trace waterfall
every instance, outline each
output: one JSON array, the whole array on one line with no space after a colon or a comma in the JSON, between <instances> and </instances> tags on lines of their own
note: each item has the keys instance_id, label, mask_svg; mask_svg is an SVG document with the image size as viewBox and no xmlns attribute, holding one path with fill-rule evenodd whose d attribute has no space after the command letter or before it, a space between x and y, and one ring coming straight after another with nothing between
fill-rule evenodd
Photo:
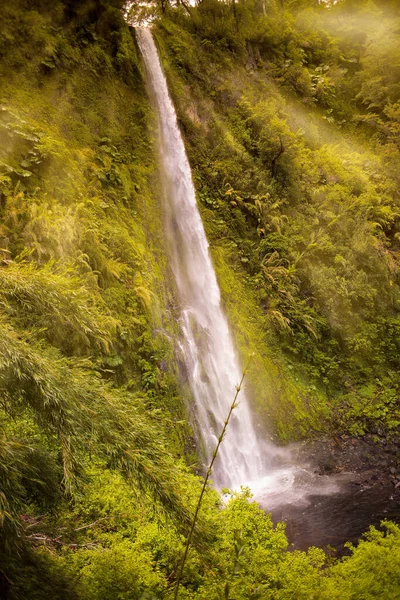
<instances>
[{"instance_id":1,"label":"waterfall","mask_svg":"<svg viewBox=\"0 0 400 600\"><path fill-rule=\"evenodd\" d=\"M182 337L181 345L194 400L194 411L202 443L205 461L209 461L226 418L242 373L235 351L227 320L221 306L220 292L210 255L208 243L197 205L190 167L174 109L151 32L148 28L136 28L137 40L143 57L151 95L158 116L160 150L167 231L169 243L169 256L181 305L180 322ZM234 488L260 477L262 469L262 455L244 389L239 395L239 404L232 416L214 468L213 478L216 488L228 487Z\"/></svg>"}]
</instances>

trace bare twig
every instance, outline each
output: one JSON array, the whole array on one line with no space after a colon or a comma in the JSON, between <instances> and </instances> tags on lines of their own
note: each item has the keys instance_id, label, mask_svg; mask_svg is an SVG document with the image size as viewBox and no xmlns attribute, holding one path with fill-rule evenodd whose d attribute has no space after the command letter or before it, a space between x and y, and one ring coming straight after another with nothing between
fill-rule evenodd
<instances>
[{"instance_id":1,"label":"bare twig","mask_svg":"<svg viewBox=\"0 0 400 600\"><path fill-rule=\"evenodd\" d=\"M240 382L236 387L236 392L228 414L211 459L203 484L196 507L191 526L187 539L184 553L179 570L176 582L174 596L174 600L177 600L178 596L179 588L190 546L193 534L196 524L202 501L213 466L218 454L219 449L224 437L232 412L237 406L237 398L243 386L243 382L251 359L251 355L247 362L241 378Z\"/></svg>"},{"instance_id":2,"label":"bare twig","mask_svg":"<svg viewBox=\"0 0 400 600\"><path fill-rule=\"evenodd\" d=\"M53 538L44 534L33 534L26 537L35 542L39 542L45 546L50 545L61 545L70 548L82 548L86 549L98 547L98 544L89 543L85 544L67 543L62 541L59 537Z\"/></svg>"},{"instance_id":3,"label":"bare twig","mask_svg":"<svg viewBox=\"0 0 400 600\"><path fill-rule=\"evenodd\" d=\"M124 517L128 518L128 515L121 514L118 514L114 515L110 515L103 517L102 517L91 523L86 525L84 525L74 529L75 532L90 528L96 525L100 522L106 520L118 517Z\"/></svg>"}]
</instances>

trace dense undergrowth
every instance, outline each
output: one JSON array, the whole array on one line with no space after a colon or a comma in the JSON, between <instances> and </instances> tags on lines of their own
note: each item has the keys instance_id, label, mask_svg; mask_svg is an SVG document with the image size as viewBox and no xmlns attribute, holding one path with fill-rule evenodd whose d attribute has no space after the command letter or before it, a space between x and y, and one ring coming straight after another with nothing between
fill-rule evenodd
<instances>
[{"instance_id":1,"label":"dense undergrowth","mask_svg":"<svg viewBox=\"0 0 400 600\"><path fill-rule=\"evenodd\" d=\"M200 488L191 468L196 460L171 339L176 335L177 308L165 254L152 118L133 32L123 20L120 1L4 0L0 15L0 598L18 599L77 598L92 600L170 598L188 524ZM255 349L254 369L249 378L259 419L285 440L312 434L316 431L394 434L398 423L398 152L398 101L396 45L354 37L358 13L339 30L317 29L314 11L297 14L266 2L264 7L246 3L230 6L204 0L198 9L170 9L157 24L157 37L179 113L224 300L243 356ZM337 563L318 549L289 553L283 525L273 526L270 517L249 501L247 492L233 495L223 510L217 494L209 490L180 591L181 598L398 598L400 529L388 523L382 533L373 529L349 558ZM377 8L366 3L364 21L382 19ZM385 39L397 31L394 16L382 24Z\"/></svg>"}]
</instances>

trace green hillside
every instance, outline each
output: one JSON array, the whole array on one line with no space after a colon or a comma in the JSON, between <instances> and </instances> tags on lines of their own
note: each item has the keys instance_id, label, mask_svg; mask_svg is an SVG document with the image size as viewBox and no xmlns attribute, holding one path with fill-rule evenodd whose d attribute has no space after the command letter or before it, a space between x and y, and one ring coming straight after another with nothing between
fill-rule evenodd
<instances>
[{"instance_id":1,"label":"green hillside","mask_svg":"<svg viewBox=\"0 0 400 600\"><path fill-rule=\"evenodd\" d=\"M399 20L369 5L352 10L341 7L285 13L272 5L265 16L251 4L239 5L236 21L230 7L204 0L191 18L176 11L158 25L157 34L194 172L204 219L227 308L244 356L249 346L258 354L254 367L255 402L260 413L268 412L277 423L282 437L308 434L311 429L319 430L331 416L360 434L378 424L390 432L400 425L394 410L398 398L399 298L398 106L400 95L398 46L395 41ZM363 19L369 23L362 48L356 34Z\"/></svg>"},{"instance_id":2,"label":"green hillside","mask_svg":"<svg viewBox=\"0 0 400 600\"><path fill-rule=\"evenodd\" d=\"M155 123L134 31L124 19L121 0L2 0L0 16L0 599L121 600L173 598L179 564L201 485L196 443L188 417L191 394L181 379L177 345L179 309L165 247ZM196 7L184 4L148 6L155 19L153 31L176 106L225 307L243 363L254 353L246 381L259 428L279 443L320 437L361 436L378 446L398 441L399 412L400 90L400 17L396 2L343 0L332 6L306 0L221 2L204 0ZM400 598L399 561L400 528L392 523L370 531L348 558L338 560L316 548L291 552L283 524L273 525L270 516L248 501L248 491L232 493L226 507L211 488L206 492L179 592L179 599L353 599ZM133 18L148 7L132 6Z\"/></svg>"}]
</instances>

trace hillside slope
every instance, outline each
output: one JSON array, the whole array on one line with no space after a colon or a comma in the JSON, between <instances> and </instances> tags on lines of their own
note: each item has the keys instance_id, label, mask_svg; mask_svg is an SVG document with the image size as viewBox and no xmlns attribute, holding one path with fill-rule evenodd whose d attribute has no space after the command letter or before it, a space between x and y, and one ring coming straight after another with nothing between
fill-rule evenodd
<instances>
[{"instance_id":1,"label":"hillside slope","mask_svg":"<svg viewBox=\"0 0 400 600\"><path fill-rule=\"evenodd\" d=\"M335 429L360 434L369 432L396 435L399 423L399 214L398 177L400 162L398 139L398 48L393 42L400 18L363 2L351 10L343 6L286 12L272 2L266 14L242 2L235 17L230 7L206 0L196 10L172 12L158 24L156 32L192 165L203 215L226 305L243 357L250 347L257 354L250 377L256 408L265 420L272 419L283 438L308 434L314 429ZM356 35L361 23L365 29L361 40Z\"/></svg>"},{"instance_id":2,"label":"hillside slope","mask_svg":"<svg viewBox=\"0 0 400 600\"><path fill-rule=\"evenodd\" d=\"M179 357L174 350L178 312L164 245L153 113L148 99L133 30L124 21L119 0L3 0L0 15L0 597L9 600L81 599L88 600L171 598L186 536L200 486L193 434L187 419L188 391L179 378ZM281 28L282 13L269 1L270 16L263 18L255 41L246 37L257 7L240 5L248 28L238 32L231 6L205 2L190 18L184 9L172 10L157 22L155 31L182 126L224 301L242 357L256 351L248 381L257 417L267 433L285 440L348 431L394 438L397 423L397 363L398 325L396 149L390 136L396 135L396 96L380 107L375 143L360 135L355 142L321 119L321 108L309 109L306 66L299 70L299 38L291 12ZM389 523L381 533L373 529L348 560L336 561L319 549L290 552L283 524L273 525L270 516L248 501L249 492L232 493L223 510L218 494L208 489L181 586L180 598L270 598L286 600L398 596L400 529ZM308 34L306 48L322 61L332 42ZM326 108L338 120L353 92L343 88L344 103ZM320 80L311 80L312 97L326 88Z\"/></svg>"}]
</instances>

